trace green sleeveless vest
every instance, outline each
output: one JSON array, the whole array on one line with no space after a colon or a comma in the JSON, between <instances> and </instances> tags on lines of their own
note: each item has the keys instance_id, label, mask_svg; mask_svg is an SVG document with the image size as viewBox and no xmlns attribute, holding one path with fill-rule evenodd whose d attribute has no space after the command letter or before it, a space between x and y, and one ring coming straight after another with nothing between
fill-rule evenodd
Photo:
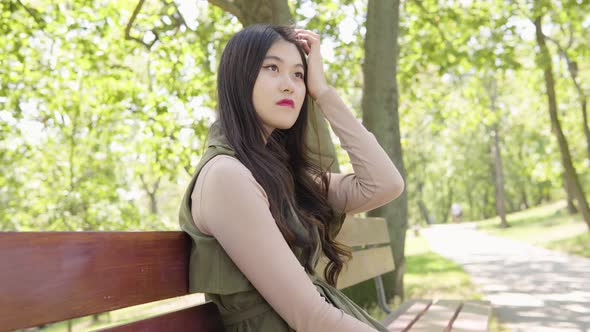
<instances>
[{"instance_id":1,"label":"green sleeveless vest","mask_svg":"<svg viewBox=\"0 0 590 332\"><path fill-rule=\"evenodd\" d=\"M207 147L185 192L179 212L179 220L180 228L190 236L192 240L189 269L189 292L194 293L204 293L206 300L214 302L220 311L226 330L239 332L267 331L271 332L293 331L288 325L273 309L258 292L234 263L214 237L205 234L199 231L193 220L191 212L191 197L198 175L205 164L218 155L225 155L236 157L236 155L221 132L218 121L210 127L207 143ZM323 280L322 276L308 275L321 295L334 306L374 327L380 331L388 330L337 289L333 287ZM338 232L345 217L343 213L336 213L334 232ZM296 215L291 213L291 222L301 227L295 227L295 231L305 232ZM301 263L303 259L299 248L290 247ZM321 252L318 246L314 258L314 266L318 262ZM316 231L313 236L319 236Z\"/></svg>"}]
</instances>

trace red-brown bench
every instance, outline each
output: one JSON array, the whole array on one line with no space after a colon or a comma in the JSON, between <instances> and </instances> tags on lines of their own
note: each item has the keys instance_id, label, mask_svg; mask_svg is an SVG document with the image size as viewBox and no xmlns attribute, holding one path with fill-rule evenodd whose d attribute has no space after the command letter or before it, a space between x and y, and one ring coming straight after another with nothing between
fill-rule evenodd
<instances>
[{"instance_id":1,"label":"red-brown bench","mask_svg":"<svg viewBox=\"0 0 590 332\"><path fill-rule=\"evenodd\" d=\"M0 274L0 331L7 331L80 317L188 294L188 263L191 244L187 235L180 232L21 232L0 233L0 260L2 267ZM217 307L212 302L103 330L115 331L224 331Z\"/></svg>"}]
</instances>

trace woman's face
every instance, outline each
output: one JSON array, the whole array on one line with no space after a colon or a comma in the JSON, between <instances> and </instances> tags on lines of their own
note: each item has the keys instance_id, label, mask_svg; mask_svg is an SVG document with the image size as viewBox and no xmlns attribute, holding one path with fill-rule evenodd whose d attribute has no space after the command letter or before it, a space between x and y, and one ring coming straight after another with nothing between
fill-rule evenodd
<instances>
[{"instance_id":1,"label":"woman's face","mask_svg":"<svg viewBox=\"0 0 590 332\"><path fill-rule=\"evenodd\" d=\"M305 97L306 91L303 63L299 52L294 44L280 39L274 43L268 51L266 55L260 70L253 89L253 105L258 115L262 120L268 135L270 135L274 129L287 129L292 127L298 118ZM286 100L286 102L281 104L280 102Z\"/></svg>"}]
</instances>

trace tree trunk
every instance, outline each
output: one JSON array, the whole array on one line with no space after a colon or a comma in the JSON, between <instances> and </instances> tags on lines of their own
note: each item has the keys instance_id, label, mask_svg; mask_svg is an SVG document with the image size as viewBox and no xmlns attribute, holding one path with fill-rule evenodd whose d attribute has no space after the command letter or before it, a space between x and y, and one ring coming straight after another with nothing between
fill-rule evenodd
<instances>
[{"instance_id":1,"label":"tree trunk","mask_svg":"<svg viewBox=\"0 0 590 332\"><path fill-rule=\"evenodd\" d=\"M568 71L578 94L578 98L580 105L583 119L582 124L583 130L586 140L586 149L588 159L590 160L590 130L588 126L587 103L587 99L588 99L577 78L578 72L579 70L577 62L572 60L568 54L568 48L563 48L556 40L552 40L557 47L561 55L565 60L567 65Z\"/></svg>"},{"instance_id":2,"label":"tree trunk","mask_svg":"<svg viewBox=\"0 0 590 332\"><path fill-rule=\"evenodd\" d=\"M490 217L489 213L488 215L489 197L489 191L487 187L485 189L482 201L483 204L482 209L482 215L481 219L486 219Z\"/></svg>"},{"instance_id":3,"label":"tree trunk","mask_svg":"<svg viewBox=\"0 0 590 332\"><path fill-rule=\"evenodd\" d=\"M521 176L517 177L519 178L518 183L519 181L518 187L520 188L521 202L519 205L518 209L520 210L529 208L529 205L527 191L527 181L529 177L527 172L526 177ZM518 160L521 165L524 164L523 157L522 146L520 146L519 145L517 157L518 155Z\"/></svg>"},{"instance_id":4,"label":"tree trunk","mask_svg":"<svg viewBox=\"0 0 590 332\"><path fill-rule=\"evenodd\" d=\"M581 107L583 118L583 126L586 139L588 159L590 160L590 130L588 124L587 103L587 99L584 95L581 98Z\"/></svg>"},{"instance_id":5,"label":"tree trunk","mask_svg":"<svg viewBox=\"0 0 590 332\"><path fill-rule=\"evenodd\" d=\"M493 135L493 139L492 154L493 154L495 179L494 183L495 185L495 201L496 213L501 219L500 227L505 228L509 227L506 216L505 200L504 181L503 168L500 148L499 139L499 133L497 124L495 124L492 131Z\"/></svg>"},{"instance_id":6,"label":"tree trunk","mask_svg":"<svg viewBox=\"0 0 590 332\"><path fill-rule=\"evenodd\" d=\"M542 30L542 16L540 15L535 18L534 22L536 30L536 39L540 49L541 63L539 64L543 67L548 100L549 111L553 132L556 136L560 149L563 166L566 174L567 180L572 184L576 200L581 214L590 231L590 210L577 174L572 162L567 140L564 135L560 125L557 109L557 105L552 70L551 58L546 44L545 37Z\"/></svg>"},{"instance_id":7,"label":"tree trunk","mask_svg":"<svg viewBox=\"0 0 590 332\"><path fill-rule=\"evenodd\" d=\"M150 213L154 215L158 215L158 207L157 202L158 204L157 194L162 177L158 177L156 181L152 184L151 189L143 174L140 174L139 177L142 184L142 186L146 193L147 193L150 205Z\"/></svg>"},{"instance_id":8,"label":"tree trunk","mask_svg":"<svg viewBox=\"0 0 590 332\"><path fill-rule=\"evenodd\" d=\"M574 202L575 200L575 191L574 186L569 179L569 178L566 173L566 172L562 173L563 177L564 188L567 194L567 207L568 213L572 215L578 213L578 210Z\"/></svg>"},{"instance_id":9,"label":"tree trunk","mask_svg":"<svg viewBox=\"0 0 590 332\"><path fill-rule=\"evenodd\" d=\"M504 182L504 178L502 160L500 147L499 120L496 120L491 129L491 135L493 139L490 149L493 167L493 174L495 193L495 199L496 215L500 217L501 220L500 227L505 228L509 227L506 217ZM497 86L495 78L492 77L490 81L490 85L486 87L487 92L490 99L490 109L492 113L496 113Z\"/></svg>"},{"instance_id":10,"label":"tree trunk","mask_svg":"<svg viewBox=\"0 0 590 332\"><path fill-rule=\"evenodd\" d=\"M521 203L519 207L519 210L526 209L530 208L529 207L528 199L526 189L527 188L523 187L521 189Z\"/></svg>"},{"instance_id":11,"label":"tree trunk","mask_svg":"<svg viewBox=\"0 0 590 332\"><path fill-rule=\"evenodd\" d=\"M293 18L287 0L209 0L209 3L215 5L232 14L240 21L244 27L254 24L260 23L277 24L293 24Z\"/></svg>"},{"instance_id":12,"label":"tree trunk","mask_svg":"<svg viewBox=\"0 0 590 332\"><path fill-rule=\"evenodd\" d=\"M158 212L157 197L155 193L148 193L148 195L150 202L150 213L157 216Z\"/></svg>"},{"instance_id":13,"label":"tree trunk","mask_svg":"<svg viewBox=\"0 0 590 332\"><path fill-rule=\"evenodd\" d=\"M386 1L374 0L369 0L368 4L366 24L365 51L365 59L362 67L364 76L362 103L363 117L363 123L376 137L384 149L392 159L404 179L406 178L406 172L403 161L400 137L398 106L397 70L399 21L399 0ZM398 297L404 300L404 288L403 279L405 268L405 238L407 227L407 195L405 191L401 196L391 203L369 212L369 216L386 218L391 239L391 246L395 263L395 269L392 275L386 275L385 281L394 285L392 293L387 294L389 298Z\"/></svg>"},{"instance_id":14,"label":"tree trunk","mask_svg":"<svg viewBox=\"0 0 590 332\"><path fill-rule=\"evenodd\" d=\"M468 206L470 211L470 213L468 217L467 215L464 217L469 218L469 220L474 220L476 216L475 202L474 201L473 194L472 190L467 190L466 193L468 202ZM467 188L472 188L475 186L470 186Z\"/></svg>"},{"instance_id":15,"label":"tree trunk","mask_svg":"<svg viewBox=\"0 0 590 332\"><path fill-rule=\"evenodd\" d=\"M587 97L577 79L578 69L577 62L573 62L570 58L565 50L562 53L562 55L565 59L567 63L567 67L577 92L583 118L582 125L586 140L586 149L588 159L590 160L590 130L588 125L587 102Z\"/></svg>"},{"instance_id":16,"label":"tree trunk","mask_svg":"<svg viewBox=\"0 0 590 332\"><path fill-rule=\"evenodd\" d=\"M241 24L245 27L250 25L260 23L283 24L288 25L293 24L293 18L287 0L236 0L232 1L224 0L209 0L210 4L215 5L237 17ZM324 168L330 165L330 171L339 174L340 170L335 148L331 138L327 123L322 113L317 108L314 102L310 98L309 109L307 140L309 149L311 162Z\"/></svg>"},{"instance_id":17,"label":"tree trunk","mask_svg":"<svg viewBox=\"0 0 590 332\"><path fill-rule=\"evenodd\" d=\"M448 193L446 197L446 201L442 204L442 208L441 215L442 215L441 222L444 223L448 223L449 218L450 214L450 209L453 203L454 192L452 187L453 183L451 179L449 178L447 182L447 187Z\"/></svg>"},{"instance_id":18,"label":"tree trunk","mask_svg":"<svg viewBox=\"0 0 590 332\"><path fill-rule=\"evenodd\" d=\"M424 219L424 220L428 226L429 225L434 224L434 220L430 214L427 207L426 206L422 199L419 199L417 203L421 214Z\"/></svg>"},{"instance_id":19,"label":"tree trunk","mask_svg":"<svg viewBox=\"0 0 590 332\"><path fill-rule=\"evenodd\" d=\"M422 197L423 193L423 183L419 183L417 186L417 193L418 197L417 202L420 212L426 223L426 225L429 225L434 224L434 220L424 202Z\"/></svg>"},{"instance_id":20,"label":"tree trunk","mask_svg":"<svg viewBox=\"0 0 590 332\"><path fill-rule=\"evenodd\" d=\"M313 163L322 167L326 169L329 165L329 170L334 173L340 173L340 170L335 148L331 138L329 130L324 117L321 111L317 109L317 105L309 98L308 114L309 114L307 135L306 137L309 149L309 156L312 162Z\"/></svg>"}]
</instances>

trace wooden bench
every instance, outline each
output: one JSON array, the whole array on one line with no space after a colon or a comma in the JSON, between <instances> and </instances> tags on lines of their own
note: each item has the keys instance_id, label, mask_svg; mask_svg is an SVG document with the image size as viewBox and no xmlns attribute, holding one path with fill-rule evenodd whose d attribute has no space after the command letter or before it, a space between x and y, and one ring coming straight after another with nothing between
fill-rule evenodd
<instances>
[{"instance_id":1,"label":"wooden bench","mask_svg":"<svg viewBox=\"0 0 590 332\"><path fill-rule=\"evenodd\" d=\"M339 241L353 248L353 258L339 276L338 287L340 289L354 285L372 278L375 282L378 304L387 315L381 322L391 331L414 331L418 332L443 331L481 332L488 331L489 319L491 315L491 304L486 301L452 301L412 300L404 302L394 313L389 309L385 296L381 275L394 270L394 261L390 247L389 234L385 220L381 218L362 218L348 217L343 226L338 236ZM324 257L318 265L317 271L320 276L327 261Z\"/></svg>"},{"instance_id":2,"label":"wooden bench","mask_svg":"<svg viewBox=\"0 0 590 332\"><path fill-rule=\"evenodd\" d=\"M411 300L404 303L392 314L383 320L384 325L388 327L389 331L401 332L401 331L424 332L440 331L467 332L480 332L488 331L489 319L491 315L491 304L487 301L470 301L442 300L438 301L426 300Z\"/></svg>"},{"instance_id":3,"label":"wooden bench","mask_svg":"<svg viewBox=\"0 0 590 332\"><path fill-rule=\"evenodd\" d=\"M188 264L191 245L189 238L184 232L50 232L0 233L0 263L2 267L0 274L0 331L7 331L80 317L188 294ZM212 302L180 310L100 331L223 331L223 325L216 306Z\"/></svg>"},{"instance_id":4,"label":"wooden bench","mask_svg":"<svg viewBox=\"0 0 590 332\"><path fill-rule=\"evenodd\" d=\"M189 237L182 232L0 232L0 263L2 267L0 274L0 331L31 327L109 311L145 303L188 295L188 266L191 242ZM338 288L344 288L373 278L376 284L379 304L389 315L382 321L393 331L449 331L451 326L453 331L486 331L490 312L490 303L446 301L407 301L394 312L390 312L385 299L381 275L394 268L385 221L379 218L362 218L348 217L338 237L341 242L353 247L353 259L343 271L339 279ZM212 303L206 303L101 330L99 331L223 331L223 325L216 306ZM325 261L318 266L319 271Z\"/></svg>"}]
</instances>

